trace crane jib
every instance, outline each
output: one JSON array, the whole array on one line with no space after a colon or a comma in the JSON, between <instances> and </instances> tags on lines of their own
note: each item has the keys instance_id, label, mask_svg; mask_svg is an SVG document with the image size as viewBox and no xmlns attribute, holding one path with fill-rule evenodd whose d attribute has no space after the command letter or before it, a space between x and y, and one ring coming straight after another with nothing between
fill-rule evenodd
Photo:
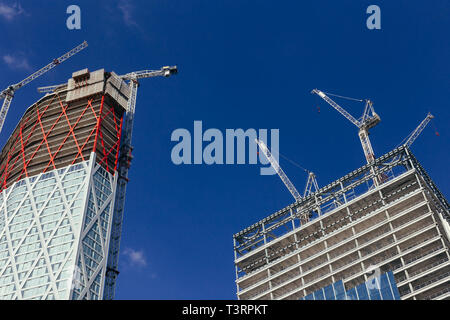
<instances>
[{"instance_id":1,"label":"crane jib","mask_svg":"<svg viewBox=\"0 0 450 320\"><path fill-rule=\"evenodd\" d=\"M0 95L0 99L5 98L0 114L2 115L0 118L0 132L2 130L6 116L10 106L15 91L29 83L47 72L53 68L77 53L87 47L87 43L85 40L84 42L62 56L60 58L52 60L52 62L39 70L35 72L20 82L16 84L10 86L6 89L2 91Z\"/></svg>"}]
</instances>

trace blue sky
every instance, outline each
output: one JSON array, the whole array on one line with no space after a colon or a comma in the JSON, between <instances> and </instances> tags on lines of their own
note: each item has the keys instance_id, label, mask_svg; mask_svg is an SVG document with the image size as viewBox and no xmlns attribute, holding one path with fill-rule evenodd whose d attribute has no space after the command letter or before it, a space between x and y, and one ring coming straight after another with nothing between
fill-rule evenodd
<instances>
[{"instance_id":1,"label":"blue sky","mask_svg":"<svg viewBox=\"0 0 450 320\"><path fill-rule=\"evenodd\" d=\"M36 87L64 82L74 71L87 67L91 70L102 68L120 73L177 64L181 73L169 79L156 78L142 81L139 90L134 135L134 157L127 194L117 299L235 299L232 235L240 230L291 203L293 199L277 176L260 176L258 165L174 165L169 157L174 143L169 140L173 129L184 128L193 131L193 120L203 120L203 128L216 128L224 132L228 128L280 129L280 153L317 173L319 185L323 186L365 163L355 127L310 91L314 88L351 97L371 98L382 122L370 132L372 144L378 156L397 146L419 123L430 110L436 117L412 146L412 150L446 197L450 197L449 62L450 3L446 0L420 1L246 1L181 1L145 0L77 1L18 1L0 0L0 26L2 37L0 48L0 88L16 82L84 40L89 42L89 48L17 92L0 139L2 146L27 107L39 97ZM281 158L281 166L299 190L304 187L307 175L301 170ZM373 3L381 7L381 30L367 30L365 9ZM69 4L79 4L82 14L81 30L68 30L66 9ZM339 100L356 118L362 113L362 104Z\"/></svg>"}]
</instances>

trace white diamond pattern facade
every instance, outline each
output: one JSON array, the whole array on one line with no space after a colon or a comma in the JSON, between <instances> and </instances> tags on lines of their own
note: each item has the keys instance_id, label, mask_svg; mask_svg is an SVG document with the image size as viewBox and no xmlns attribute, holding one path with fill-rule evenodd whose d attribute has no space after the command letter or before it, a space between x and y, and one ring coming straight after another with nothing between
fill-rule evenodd
<instances>
[{"instance_id":1,"label":"white diamond pattern facade","mask_svg":"<svg viewBox=\"0 0 450 320\"><path fill-rule=\"evenodd\" d=\"M95 161L95 153L91 153L89 160L20 180L0 193L0 299L101 299L103 294L115 193L117 175L109 173Z\"/></svg>"}]
</instances>

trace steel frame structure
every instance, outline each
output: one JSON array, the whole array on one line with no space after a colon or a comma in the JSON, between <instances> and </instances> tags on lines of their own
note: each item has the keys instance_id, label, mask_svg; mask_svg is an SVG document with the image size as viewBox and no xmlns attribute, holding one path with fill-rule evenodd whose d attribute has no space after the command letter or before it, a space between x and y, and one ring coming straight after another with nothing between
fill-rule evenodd
<instances>
[{"instance_id":1,"label":"steel frame structure","mask_svg":"<svg viewBox=\"0 0 450 320\"><path fill-rule=\"evenodd\" d=\"M90 98L84 105L72 105L65 103L60 91L50 96L47 96L28 109L25 115L19 123L9 140L6 147L7 153L0 155L0 177L1 191L13 183L38 172L44 172L81 161L85 161L90 152L96 152L99 157L99 163L104 165L108 172L113 173L117 167L122 128L123 116L114 111L114 106L105 106L105 95L96 97L97 105L93 106L94 97ZM85 131L86 124L91 125L90 131ZM64 134L60 135L61 130L66 130Z\"/></svg>"},{"instance_id":2,"label":"steel frame structure","mask_svg":"<svg viewBox=\"0 0 450 320\"><path fill-rule=\"evenodd\" d=\"M402 267L394 271L404 299L430 298L432 294L437 295L433 287L426 289L417 288L423 280L433 274L423 272L415 277L408 276L407 270L417 272L414 265L407 265L403 259L409 255L417 255L422 248L408 249L402 244L409 238L395 239L410 228L418 226L416 233L427 232L431 228L414 220L405 224L397 230L395 226L401 215L386 208L393 199L403 199L395 206L415 206L414 202L407 197L409 190L419 193L424 200L423 205L429 211L421 211L421 218L436 226L435 232L441 244L438 253L442 259L449 259L450 233L448 226L450 219L450 205L406 146L402 146L388 153L368 164L348 174L293 204L275 213L234 235L234 241L237 293L239 299L298 299L319 288L318 284L325 286L344 278L348 285L357 285L367 279L364 273L365 261L372 261L369 256L365 257L364 246L346 247L345 241L339 239L341 233L344 238L352 237L362 239L366 236L351 228L368 229L382 227L386 220L392 231L379 234L380 239L394 237L380 250L389 255L392 247L397 248L399 256L375 262L386 268L395 269L389 263L390 259L400 259ZM433 268L443 276L447 267L447 260ZM380 185L374 187L373 178L382 175L386 177ZM352 269L360 265L364 270L351 276ZM440 280L432 283L440 290L446 283L440 284ZM418 241L425 246L429 241L425 238ZM381 219L378 225L369 219ZM304 220L305 215L312 217L311 221ZM449 281L449 277L445 276L442 281ZM317 281L310 278L318 275ZM338 253L333 257L332 249ZM350 275L344 268L349 268Z\"/></svg>"}]
</instances>

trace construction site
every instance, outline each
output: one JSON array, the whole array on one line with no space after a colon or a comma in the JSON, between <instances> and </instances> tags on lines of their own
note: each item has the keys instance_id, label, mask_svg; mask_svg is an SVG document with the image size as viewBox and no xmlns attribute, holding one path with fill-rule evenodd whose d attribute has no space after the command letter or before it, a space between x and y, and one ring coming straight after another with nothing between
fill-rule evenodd
<instances>
[{"instance_id":1,"label":"construction site","mask_svg":"<svg viewBox=\"0 0 450 320\"><path fill-rule=\"evenodd\" d=\"M27 109L0 153L0 300L30 299L91 300L114 298L117 277L119 273L118 262L128 174L132 158L132 135L137 93L140 79L155 77L168 77L177 73L177 68L173 66L154 70L144 70L121 75L101 69L94 71L83 69L73 73L66 83L39 88L45 95ZM0 115L0 131L3 126L8 111L16 91L87 47L88 43L84 42L19 83L10 86L0 93L0 98L4 99Z\"/></svg>"},{"instance_id":2,"label":"construction site","mask_svg":"<svg viewBox=\"0 0 450 320\"><path fill-rule=\"evenodd\" d=\"M166 66L156 70L133 71L122 75L102 69L91 71L87 68L74 72L65 83L38 88L43 96L27 108L0 153L0 299L113 299L119 270L118 261L129 169L132 161L132 137L139 81L144 78L167 77L177 74L177 66ZM328 93L315 89L311 92L317 95L358 128L358 134L367 164L322 187L318 185L315 173L308 171L308 179L302 196L291 182L262 140L255 141L293 197L293 203L233 235L238 300L450 300L450 208L447 200L412 153L410 147L433 118L430 113L399 147L379 157L375 157L368 132L381 121L370 100L366 100L363 114L358 120L329 97ZM1 91L0 133L16 92L23 87L86 48L88 43L84 42L23 80Z\"/></svg>"},{"instance_id":3,"label":"construction site","mask_svg":"<svg viewBox=\"0 0 450 320\"><path fill-rule=\"evenodd\" d=\"M360 120L354 117L322 91L315 89L311 93L316 94L357 127L367 164L320 188L313 172L308 172L308 179L303 196L299 193L283 171L263 141L256 141L287 188L294 198L295 202L233 235L236 275L237 297L241 300L450 300L450 210L449 203L411 152L410 147L433 117L430 113L400 146L376 159L369 138L369 130L381 121L375 112L371 100L366 100L364 112Z\"/></svg>"}]
</instances>

